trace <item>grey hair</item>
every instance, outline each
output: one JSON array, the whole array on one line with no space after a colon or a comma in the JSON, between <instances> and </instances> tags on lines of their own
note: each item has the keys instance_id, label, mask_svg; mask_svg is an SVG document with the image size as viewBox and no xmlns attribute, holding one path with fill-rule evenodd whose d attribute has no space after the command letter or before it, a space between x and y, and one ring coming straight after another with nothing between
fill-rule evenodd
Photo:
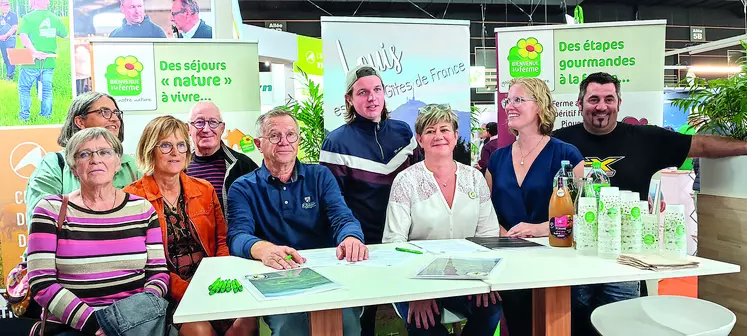
<instances>
[{"instance_id":1,"label":"grey hair","mask_svg":"<svg viewBox=\"0 0 747 336\"><path fill-rule=\"evenodd\" d=\"M123 155L123 148L122 144L117 137L116 137L110 132L104 128L98 127L93 127L84 129L74 134L68 141L68 145L65 149L65 159L67 164L72 170L76 168L75 156L76 156L80 147L88 142L102 137L110 145L117 155L120 162Z\"/></svg>"},{"instance_id":2,"label":"grey hair","mask_svg":"<svg viewBox=\"0 0 747 336\"><path fill-rule=\"evenodd\" d=\"M263 137L266 126L266 121L272 118L283 116L287 116L291 117L294 121L296 125L297 129L300 129L297 120L291 111L287 107L283 106L279 106L272 109L266 113L261 115L258 118L256 122L257 137Z\"/></svg>"},{"instance_id":3,"label":"grey hair","mask_svg":"<svg viewBox=\"0 0 747 336\"><path fill-rule=\"evenodd\" d=\"M93 104L101 98L104 97L111 99L114 103L116 109L119 110L116 100L109 94L98 92L87 92L77 96L70 105L66 119L61 129L57 142L63 148L67 147L70 138L79 131L82 130L75 123L75 117L79 116L83 118L87 118L87 113ZM118 138L121 143L124 139L124 121L121 117Z\"/></svg>"},{"instance_id":4,"label":"grey hair","mask_svg":"<svg viewBox=\"0 0 747 336\"><path fill-rule=\"evenodd\" d=\"M188 8L191 12L193 14L199 14L200 11L199 6L196 0L178 0L181 2L182 8Z\"/></svg>"}]
</instances>

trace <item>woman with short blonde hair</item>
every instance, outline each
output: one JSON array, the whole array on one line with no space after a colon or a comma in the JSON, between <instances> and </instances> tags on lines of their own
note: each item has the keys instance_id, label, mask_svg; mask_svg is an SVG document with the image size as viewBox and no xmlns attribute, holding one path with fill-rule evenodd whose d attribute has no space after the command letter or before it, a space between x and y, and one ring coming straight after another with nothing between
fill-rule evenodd
<instances>
[{"instance_id":1,"label":"woman with short blonde hair","mask_svg":"<svg viewBox=\"0 0 747 336\"><path fill-rule=\"evenodd\" d=\"M400 172L394 180L388 204L382 243L406 242L412 240L451 239L499 236L500 227L491 202L488 186L481 172L469 166L454 161L453 153L458 137L458 118L449 105L441 104L431 104L421 108L415 124L416 139L425 152L425 160ZM396 303L397 312L405 320L409 335L439 335L447 333L438 317L444 308L464 315L469 319L464 334L493 334L500 322L502 311L497 292L471 297L464 297Z\"/></svg>"},{"instance_id":2,"label":"woman with short blonde hair","mask_svg":"<svg viewBox=\"0 0 747 336\"><path fill-rule=\"evenodd\" d=\"M172 312L181 300L191 279L203 258L217 256L228 256L229 252L226 243L227 226L220 203L213 187L208 181L190 177L185 172L192 155L190 140L186 124L172 116L162 116L156 118L147 124L137 146L137 157L138 165L146 174L143 178L126 187L125 191L147 198L156 210L163 234L166 262L170 275L171 290L170 305ZM233 320L186 323L179 326L180 335L253 335L256 329L256 318L241 318Z\"/></svg>"}]
</instances>

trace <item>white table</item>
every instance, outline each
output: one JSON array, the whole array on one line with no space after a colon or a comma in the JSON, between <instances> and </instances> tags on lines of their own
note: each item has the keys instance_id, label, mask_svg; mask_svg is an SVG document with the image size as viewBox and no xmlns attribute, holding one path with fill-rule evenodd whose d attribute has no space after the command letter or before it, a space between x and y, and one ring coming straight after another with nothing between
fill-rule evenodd
<instances>
[{"instance_id":1,"label":"white table","mask_svg":"<svg viewBox=\"0 0 747 336\"><path fill-rule=\"evenodd\" d=\"M261 301L256 300L249 292L217 294L210 296L207 288L217 277L241 279L244 275L274 271L258 262L235 257L217 257L203 259L174 315L174 322L179 323L303 312L310 312L311 335L342 335L341 308L356 307L408 301L488 293L490 289L487 283L476 280L431 280L411 279L417 270L433 256L425 255L416 255L406 264L396 267L366 267L357 265L325 267L314 269L319 273L343 285L342 289L290 298ZM383 248L392 250L397 246L412 248L410 244L383 244L370 246L371 250ZM327 249L334 255L335 249Z\"/></svg>"},{"instance_id":2,"label":"white table","mask_svg":"<svg viewBox=\"0 0 747 336\"><path fill-rule=\"evenodd\" d=\"M534 335L570 335L570 305L571 299L570 286L578 285L630 281L710 275L740 272L740 266L696 257L700 264L699 268L671 271L647 271L619 264L614 260L578 255L572 247L539 249L508 250L487 252L486 255L504 257L500 271L486 281L494 291L521 289L533 289ZM548 238L531 239L544 245L548 245Z\"/></svg>"},{"instance_id":3,"label":"white table","mask_svg":"<svg viewBox=\"0 0 747 336\"><path fill-rule=\"evenodd\" d=\"M411 279L412 275L430 259L432 255L417 255L404 265L393 267L338 266L319 268L318 272L343 285L343 289L285 299L259 301L246 291L234 294L217 294L209 297L207 288L217 277L239 279L248 274L267 272L273 270L258 262L234 257L207 258L202 261L174 315L174 322L179 323L302 312L310 312L311 335L342 335L341 308L487 293L492 290L534 289L534 335L570 336L570 286L575 285L707 275L740 272L740 266L700 258L701 264L699 268L686 270L655 272L642 270L618 264L613 260L579 256L572 248L539 248L535 249L504 250L471 254L471 256L499 256L504 258L499 270L493 277L484 281L458 280L431 280ZM370 250L381 249L393 249L397 246L411 247L407 244L384 244L370 246ZM547 238L534 240L547 245ZM331 254L335 249L327 249Z\"/></svg>"}]
</instances>

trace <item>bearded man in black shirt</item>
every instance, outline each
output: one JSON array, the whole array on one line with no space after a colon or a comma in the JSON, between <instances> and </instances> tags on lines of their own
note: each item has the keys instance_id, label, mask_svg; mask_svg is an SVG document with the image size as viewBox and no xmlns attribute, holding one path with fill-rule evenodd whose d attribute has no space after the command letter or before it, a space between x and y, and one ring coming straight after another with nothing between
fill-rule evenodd
<instances>
[{"instance_id":1,"label":"bearded man in black shirt","mask_svg":"<svg viewBox=\"0 0 747 336\"><path fill-rule=\"evenodd\" d=\"M581 110L583 123L557 130L553 136L577 147L585 158L585 165L589 168L594 161L601 162L603 168L611 180L611 185L643 195L648 195L648 187L652 176L661 169L681 166L687 157L700 157L717 158L742 155L747 155L747 143L725 137L705 135L685 135L649 125L631 125L618 122L618 113L622 100L619 80L608 73L599 72L591 74L582 81L577 103ZM590 321L591 311L602 305L640 296L640 282L621 282L617 283L576 286L572 288L572 335L596 335Z\"/></svg>"}]
</instances>

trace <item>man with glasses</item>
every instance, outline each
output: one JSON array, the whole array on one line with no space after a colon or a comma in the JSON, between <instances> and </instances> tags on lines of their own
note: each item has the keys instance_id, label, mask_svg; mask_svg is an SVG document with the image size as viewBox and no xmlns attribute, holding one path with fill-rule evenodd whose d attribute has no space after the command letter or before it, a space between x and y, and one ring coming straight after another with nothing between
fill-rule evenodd
<instances>
[{"instance_id":1,"label":"man with glasses","mask_svg":"<svg viewBox=\"0 0 747 336\"><path fill-rule=\"evenodd\" d=\"M359 222L348 208L332 173L325 166L301 164L297 159L299 135L299 124L290 112L282 108L275 108L257 119L258 136L254 141L264 157L262 167L236 180L229 191L228 204L228 228L227 241L231 255L260 260L265 265L279 270L295 268L306 261L296 250L336 247L336 258L354 262L368 259L368 250L363 241L363 233ZM309 318L307 312L263 317L274 335L309 335ZM342 309L343 334L347 336L360 335L359 307Z\"/></svg>"},{"instance_id":2,"label":"man with glasses","mask_svg":"<svg viewBox=\"0 0 747 336\"><path fill-rule=\"evenodd\" d=\"M212 38L212 28L199 17L200 8L196 0L174 0L172 6L172 21L179 33L179 38Z\"/></svg>"},{"instance_id":3,"label":"man with glasses","mask_svg":"<svg viewBox=\"0 0 747 336\"><path fill-rule=\"evenodd\" d=\"M225 145L221 140L226 125L222 120L221 114L217 106L211 102L201 102L194 105L190 111L189 118L189 133L194 145L194 154L187 170L187 175L197 178L205 179L212 184L219 198L220 203L225 212L229 188L236 179L258 168L257 164L245 155L234 150Z\"/></svg>"}]
</instances>

